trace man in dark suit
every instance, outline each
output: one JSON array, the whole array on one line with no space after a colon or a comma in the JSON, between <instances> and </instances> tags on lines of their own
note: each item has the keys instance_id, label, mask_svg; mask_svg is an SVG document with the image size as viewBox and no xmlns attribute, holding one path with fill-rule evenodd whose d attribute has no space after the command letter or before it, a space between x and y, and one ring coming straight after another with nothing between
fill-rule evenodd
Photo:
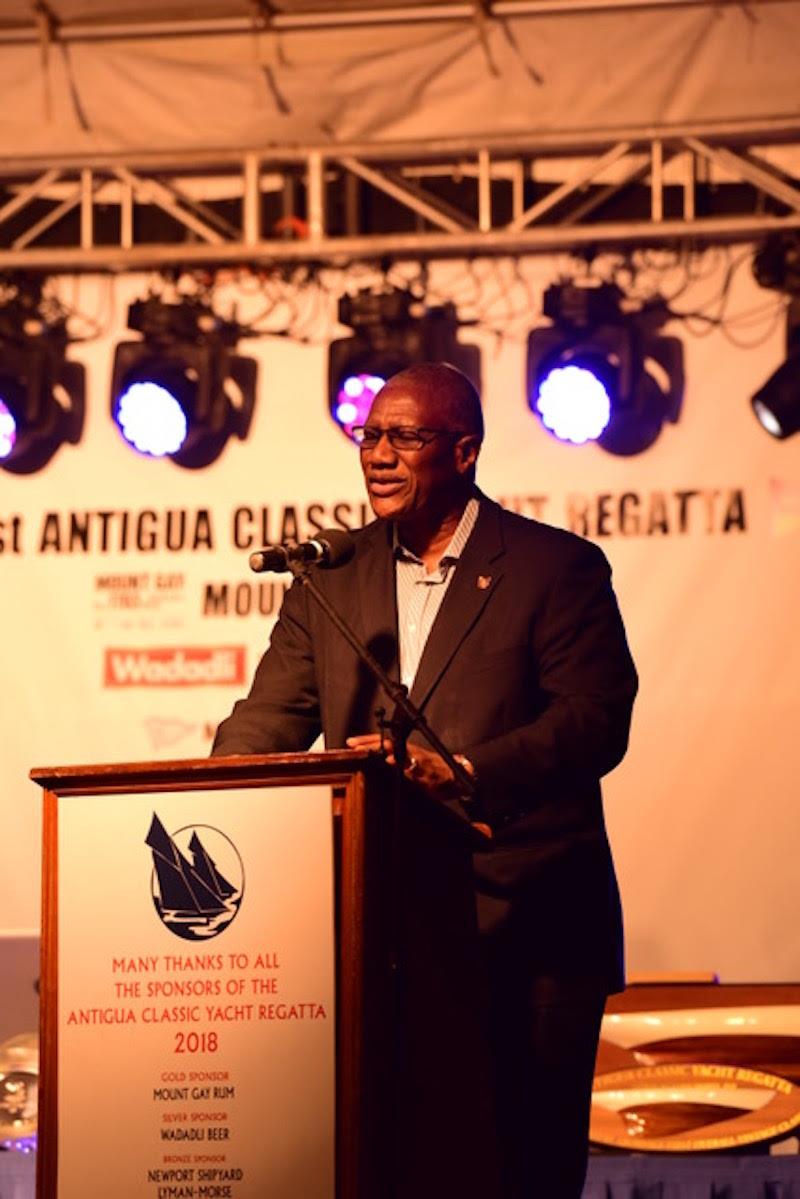
<instances>
[{"instance_id":1,"label":"man in dark suit","mask_svg":"<svg viewBox=\"0 0 800 1199\"><path fill-rule=\"evenodd\" d=\"M623 985L619 899L603 818L599 781L625 754L636 678L603 554L589 542L503 510L476 490L473 476L484 430L480 402L472 385L451 366L428 364L396 374L378 394L360 437L362 468L376 521L357 533L354 561L318 580L386 667L409 686L410 695L477 784L484 819L491 829L490 849L475 855L474 880L486 996L494 1102L503 1171L502 1196L515 1199L579 1199L585 1173L589 1097L600 1020L606 995ZM374 713L382 698L348 646L298 585L290 590L248 696L219 727L213 752L223 754L296 750L308 747L322 728L327 747L382 747ZM452 801L460 789L451 769L439 755L412 736L405 775L431 796Z\"/></svg>"}]
</instances>

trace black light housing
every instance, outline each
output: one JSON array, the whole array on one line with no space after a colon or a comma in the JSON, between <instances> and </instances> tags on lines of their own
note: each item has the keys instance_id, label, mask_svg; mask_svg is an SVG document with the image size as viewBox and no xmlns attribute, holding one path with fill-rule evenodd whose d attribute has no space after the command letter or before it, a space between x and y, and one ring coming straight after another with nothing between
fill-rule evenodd
<instances>
[{"instance_id":1,"label":"black light housing","mask_svg":"<svg viewBox=\"0 0 800 1199\"><path fill-rule=\"evenodd\" d=\"M233 352L243 331L237 323L220 319L206 302L189 296L173 303L154 296L129 305L128 327L142 334L142 340L119 343L115 352L111 388L111 415L127 443L147 457L168 457L183 467L199 469L216 460L230 437L247 438L254 410L257 375L256 361Z\"/></svg>"},{"instance_id":2,"label":"black light housing","mask_svg":"<svg viewBox=\"0 0 800 1199\"><path fill-rule=\"evenodd\" d=\"M800 430L800 297L795 297L790 304L787 315L786 342L787 355L785 360L751 399L751 404L760 423L775 438L784 440Z\"/></svg>"},{"instance_id":3,"label":"black light housing","mask_svg":"<svg viewBox=\"0 0 800 1199\"><path fill-rule=\"evenodd\" d=\"M39 287L21 290L0 308L0 467L12 473L29 474L42 470L63 443L77 444L82 436L85 408L85 371L81 364L68 361L65 357L69 339L64 318L48 319L42 314Z\"/></svg>"},{"instance_id":4,"label":"black light housing","mask_svg":"<svg viewBox=\"0 0 800 1199\"><path fill-rule=\"evenodd\" d=\"M330 415L349 438L353 426L364 422L375 395L386 380L407 367L425 362L447 362L459 369L480 389L480 351L478 347L461 344L456 337L461 323L453 304L428 307L406 290L392 289L381 292L365 291L340 299L338 311L339 322L353 329L352 335L332 342L329 348L328 388Z\"/></svg>"},{"instance_id":5,"label":"black light housing","mask_svg":"<svg viewBox=\"0 0 800 1199\"><path fill-rule=\"evenodd\" d=\"M755 256L753 263L753 274L762 287L787 293L791 297L786 316L786 359L750 400L757 418L764 429L777 439L784 440L800 430L800 237L776 235L767 239Z\"/></svg>"},{"instance_id":6,"label":"black light housing","mask_svg":"<svg viewBox=\"0 0 800 1199\"><path fill-rule=\"evenodd\" d=\"M677 422L684 396L683 349L680 340L657 332L667 315L665 307L655 302L637 312L623 311L624 295L613 283L590 286L566 283L553 285L545 291L543 311L553 324L529 333L527 357L527 394L529 407L556 438L576 444L594 440L610 453L627 456L642 452L657 440L665 421Z\"/></svg>"},{"instance_id":7,"label":"black light housing","mask_svg":"<svg viewBox=\"0 0 800 1199\"><path fill-rule=\"evenodd\" d=\"M751 402L755 413L763 428L777 439L784 440L800 430L800 349L783 363L752 398Z\"/></svg>"}]
</instances>

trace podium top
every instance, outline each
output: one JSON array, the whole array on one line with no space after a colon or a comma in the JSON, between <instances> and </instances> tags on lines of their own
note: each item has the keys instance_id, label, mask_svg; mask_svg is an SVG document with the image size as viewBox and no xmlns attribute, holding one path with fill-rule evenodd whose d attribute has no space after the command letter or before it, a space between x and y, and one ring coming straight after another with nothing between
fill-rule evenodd
<instances>
[{"instance_id":1,"label":"podium top","mask_svg":"<svg viewBox=\"0 0 800 1199\"><path fill-rule=\"evenodd\" d=\"M333 750L324 752L226 756L192 759L38 767L31 770L30 778L42 788L62 794L112 791L124 788L162 788L212 786L280 781L293 778L305 781L336 781L360 772L371 772L384 767L382 755L374 751L352 750Z\"/></svg>"},{"instance_id":2,"label":"podium top","mask_svg":"<svg viewBox=\"0 0 800 1199\"><path fill-rule=\"evenodd\" d=\"M59 796L104 795L130 791L164 791L278 784L291 782L345 784L355 775L364 774L374 781L389 774L382 753L374 750L332 750L322 752L224 756L206 758L141 762L74 765L34 768L29 777L43 789ZM484 851L491 846L491 839L474 827L455 801L440 802L423 799L432 820L475 850ZM413 796L413 785L409 785L409 799Z\"/></svg>"}]
</instances>

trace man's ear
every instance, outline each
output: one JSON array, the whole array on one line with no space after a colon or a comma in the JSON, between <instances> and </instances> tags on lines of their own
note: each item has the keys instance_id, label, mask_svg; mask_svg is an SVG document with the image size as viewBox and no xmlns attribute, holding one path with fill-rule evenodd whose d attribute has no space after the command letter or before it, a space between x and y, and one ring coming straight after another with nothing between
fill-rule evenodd
<instances>
[{"instance_id":1,"label":"man's ear","mask_svg":"<svg viewBox=\"0 0 800 1199\"><path fill-rule=\"evenodd\" d=\"M468 434L458 439L455 448L456 463L459 473L465 473L475 465L480 449L480 438L475 434Z\"/></svg>"}]
</instances>

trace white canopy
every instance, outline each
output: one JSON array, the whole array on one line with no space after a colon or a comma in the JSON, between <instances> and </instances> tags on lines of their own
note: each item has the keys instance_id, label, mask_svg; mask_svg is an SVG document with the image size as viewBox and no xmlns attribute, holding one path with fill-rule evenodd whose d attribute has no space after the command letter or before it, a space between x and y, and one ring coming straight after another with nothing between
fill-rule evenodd
<instances>
[{"instance_id":1,"label":"white canopy","mask_svg":"<svg viewBox=\"0 0 800 1199\"><path fill-rule=\"evenodd\" d=\"M484 6L423 4L376 14L352 3L329 5L330 25L322 25L324 5L285 2L268 18L253 20L254 5L203 0L136 0L111 6L107 0L51 0L52 21L34 19L30 0L5 0L0 25L0 74L5 86L0 118L0 145L5 159L119 152L235 149L361 141L424 140L440 137L561 137L565 144L595 134L651 127L667 136L673 127L696 122L734 135L739 128L772 126L786 134L800 129L800 1L772 0L737 5L661 3L647 8L627 0L590 0L582 12L567 1L505 0L488 13Z\"/></svg>"}]
</instances>

